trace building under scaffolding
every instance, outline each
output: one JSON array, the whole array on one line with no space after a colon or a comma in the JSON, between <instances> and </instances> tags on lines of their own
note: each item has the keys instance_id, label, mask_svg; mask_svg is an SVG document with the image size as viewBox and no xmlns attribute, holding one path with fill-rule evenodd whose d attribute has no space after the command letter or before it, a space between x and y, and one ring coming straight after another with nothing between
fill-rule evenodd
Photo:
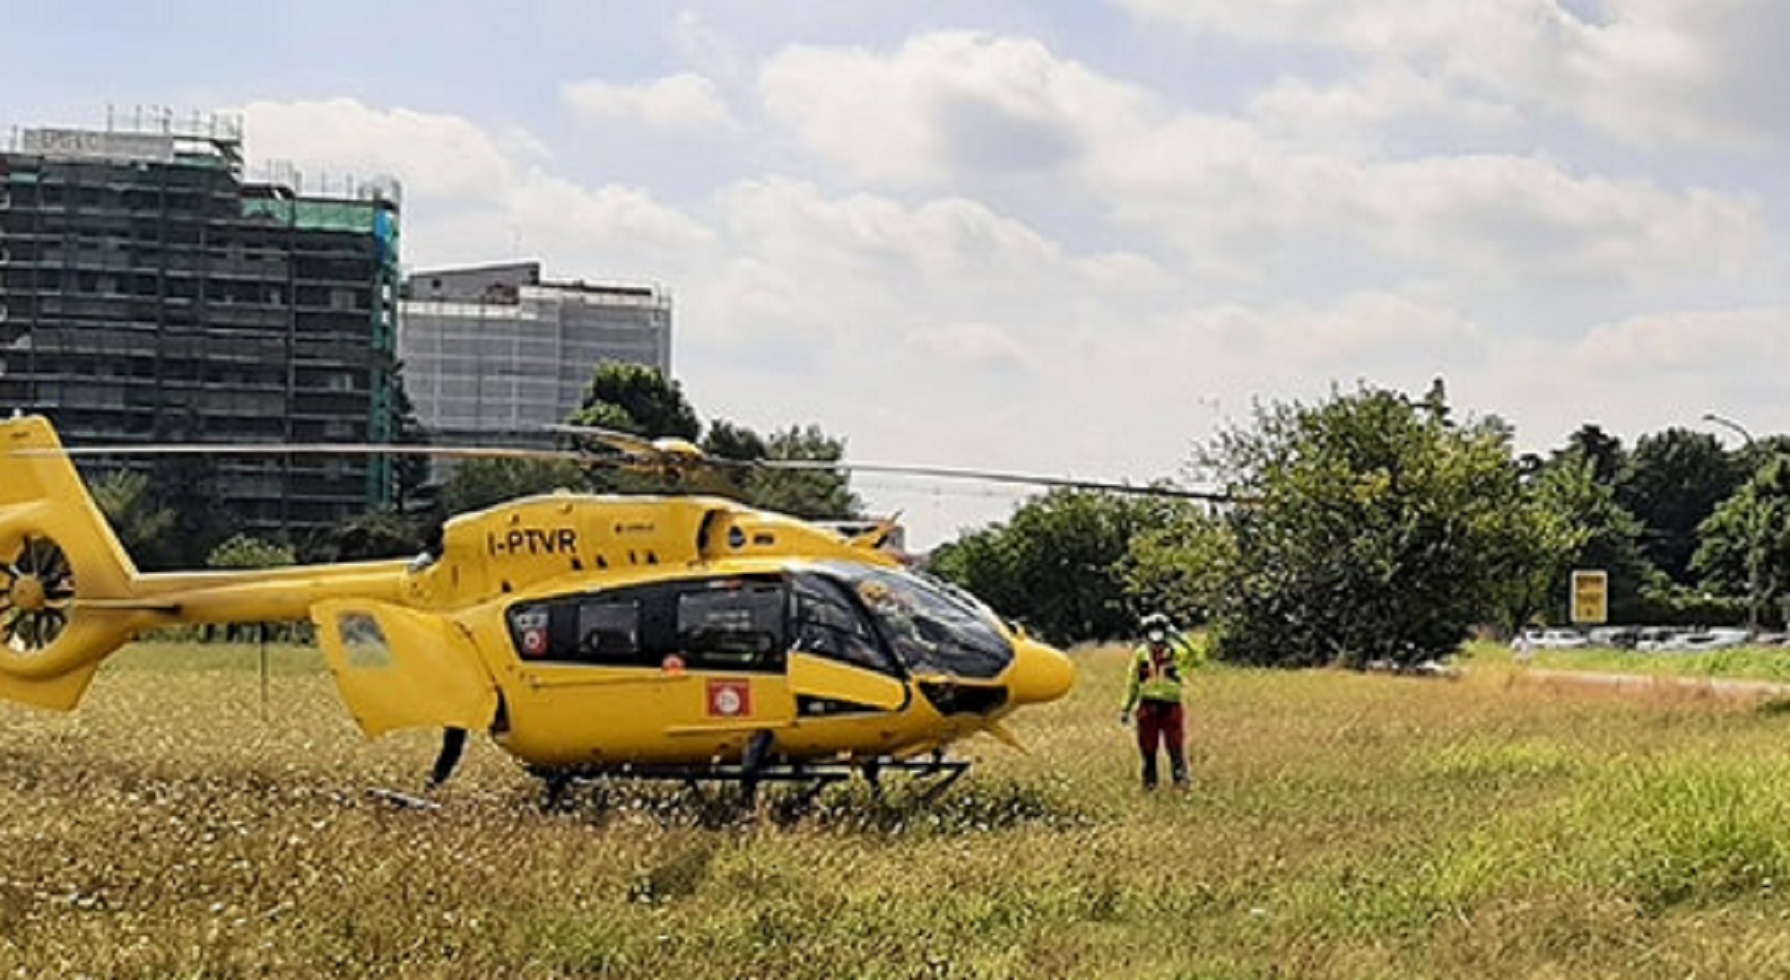
<instances>
[{"instance_id":1,"label":"building under scaffolding","mask_svg":"<svg viewBox=\"0 0 1790 980\"><path fill-rule=\"evenodd\" d=\"M387 441L394 430L393 359L398 286L398 198L395 182L372 183L351 197L304 197L293 184L244 181L240 124L211 118L181 128L164 118L147 127L108 130L28 129L16 132L0 159L0 409L44 413L56 423L66 444ZM390 502L390 461L361 458L223 458L213 461L209 484L243 531L288 538Z\"/></svg>"},{"instance_id":2,"label":"building under scaffolding","mask_svg":"<svg viewBox=\"0 0 1790 980\"><path fill-rule=\"evenodd\" d=\"M398 345L406 389L421 424L441 438L515 442L552 441L545 427L565 420L580 407L596 366L605 361L641 364L670 375L671 298L655 286L543 281L539 262L521 262L478 267L412 273L405 281Z\"/></svg>"}]
</instances>

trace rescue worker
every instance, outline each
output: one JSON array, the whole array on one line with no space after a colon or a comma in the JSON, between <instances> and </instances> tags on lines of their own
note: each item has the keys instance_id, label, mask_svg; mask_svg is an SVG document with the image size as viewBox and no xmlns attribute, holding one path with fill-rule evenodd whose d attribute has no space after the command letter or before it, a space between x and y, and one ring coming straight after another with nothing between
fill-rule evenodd
<instances>
[{"instance_id":1,"label":"rescue worker","mask_svg":"<svg viewBox=\"0 0 1790 980\"><path fill-rule=\"evenodd\" d=\"M1142 782L1145 789L1154 789L1159 783L1158 751L1165 750L1169 760L1171 778L1176 788L1185 789L1189 782L1186 749L1185 710L1182 701L1183 678L1197 666L1197 650L1191 642L1173 630L1165 616L1154 614L1145 620L1145 641L1136 649L1120 723L1130 725L1135 715L1137 743L1142 761Z\"/></svg>"}]
</instances>

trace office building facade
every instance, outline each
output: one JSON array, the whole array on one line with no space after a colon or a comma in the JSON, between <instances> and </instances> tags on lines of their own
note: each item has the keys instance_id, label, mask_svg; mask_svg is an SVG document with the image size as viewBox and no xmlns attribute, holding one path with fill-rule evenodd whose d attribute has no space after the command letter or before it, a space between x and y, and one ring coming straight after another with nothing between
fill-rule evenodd
<instances>
[{"instance_id":1,"label":"office building facade","mask_svg":"<svg viewBox=\"0 0 1790 980\"><path fill-rule=\"evenodd\" d=\"M652 286L542 281L539 262L524 262L471 268L415 272L405 278L398 341L404 386L420 423L441 439L474 438L538 443L547 426L561 422L578 409L597 365L606 361L641 364L670 375L671 300L663 290Z\"/></svg>"},{"instance_id":2,"label":"office building facade","mask_svg":"<svg viewBox=\"0 0 1790 980\"><path fill-rule=\"evenodd\" d=\"M169 124L125 130L25 129L0 154L0 409L44 413L56 423L66 444L383 442L392 439L396 422L394 361L399 282L398 192L394 182L378 182L340 196L306 196L289 184L244 181L240 125L216 118L184 128ZM391 502L390 461L358 457L222 457L207 462L218 499L245 532L289 538ZM116 465L146 466L120 457Z\"/></svg>"}]
</instances>

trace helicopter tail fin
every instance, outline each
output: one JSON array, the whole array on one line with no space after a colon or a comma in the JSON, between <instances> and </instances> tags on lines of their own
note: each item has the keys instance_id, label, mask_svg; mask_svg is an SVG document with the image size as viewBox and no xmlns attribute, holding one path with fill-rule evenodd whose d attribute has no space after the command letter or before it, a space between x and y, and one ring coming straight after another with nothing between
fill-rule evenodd
<instances>
[{"instance_id":1,"label":"helicopter tail fin","mask_svg":"<svg viewBox=\"0 0 1790 980\"><path fill-rule=\"evenodd\" d=\"M38 415L0 421L0 698L56 710L70 710L78 703L101 660L129 640L144 618L130 603L137 572L60 445L51 423Z\"/></svg>"}]
</instances>

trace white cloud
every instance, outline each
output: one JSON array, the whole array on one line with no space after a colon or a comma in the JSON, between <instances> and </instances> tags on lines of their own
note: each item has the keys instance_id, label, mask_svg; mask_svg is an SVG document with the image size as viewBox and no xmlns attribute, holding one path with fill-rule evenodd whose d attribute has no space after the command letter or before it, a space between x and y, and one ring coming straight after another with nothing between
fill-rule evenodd
<instances>
[{"instance_id":1,"label":"white cloud","mask_svg":"<svg viewBox=\"0 0 1790 980\"><path fill-rule=\"evenodd\" d=\"M1576 174L1552 157L1492 153L1386 158L1378 146L1375 128L1394 119L1417 121L1448 117L1470 129L1509 127L1515 116L1496 101L1465 101L1409 69L1391 67L1330 89L1289 79L1259 95L1251 117L1235 118L1170 107L1150 93L1100 75L1033 42L958 33L920 35L885 56L861 49L794 48L773 58L760 77L768 114L835 172L900 189L934 186L1002 191L994 176L1026 177L1037 167L1049 168L1052 206L1090 208L1126 235L1142 235L1173 256L1172 266L1217 284L1323 275L1311 265L1374 258L1403 264L1393 279L1421 270L1462 272L1504 283L1537 278L1582 291L1624 290L1659 277L1732 277L1760 267L1764 219L1757 202L1713 191L1672 189L1649 180ZM1002 119L1006 123L960 128L957 119ZM1425 20L1434 30L1442 18L1432 10Z\"/></svg>"},{"instance_id":2,"label":"white cloud","mask_svg":"<svg viewBox=\"0 0 1790 980\"><path fill-rule=\"evenodd\" d=\"M1595 131L1641 145L1675 147L1697 151L1782 146L1790 111L1790 62L1779 56L1779 39L1790 34L1790 9L1775 0L1640 0L1602 5L1599 17L1583 18L1558 0L1488 0L1467 4L1446 0L1156 0L1116 0L1142 19L1263 45L1343 51L1378 71L1389 65L1409 67L1454 90L1467 105L1481 93L1541 115L1565 114Z\"/></svg>"},{"instance_id":3,"label":"white cloud","mask_svg":"<svg viewBox=\"0 0 1790 980\"><path fill-rule=\"evenodd\" d=\"M1636 379L1676 373L1743 374L1765 372L1780 378L1790 371L1790 309L1660 313L1643 315L1593 328L1571 351L1571 364L1583 371L1619 372Z\"/></svg>"},{"instance_id":4,"label":"white cloud","mask_svg":"<svg viewBox=\"0 0 1790 980\"><path fill-rule=\"evenodd\" d=\"M1473 356L1485 341L1480 329L1457 312L1430 306L1406 296L1382 292L1362 292L1346 297L1334 307L1322 308L1293 304L1268 309L1228 305L1192 314L1187 330L1206 334L1214 345L1235 357L1248 360L1277 359L1330 374L1340 367L1346 375L1353 366L1377 363L1459 361Z\"/></svg>"},{"instance_id":5,"label":"white cloud","mask_svg":"<svg viewBox=\"0 0 1790 980\"><path fill-rule=\"evenodd\" d=\"M1034 356L1033 352L1007 329L999 325L985 322L970 322L918 328L906 335L905 344L923 358L936 359L961 367L1001 371L1030 370Z\"/></svg>"},{"instance_id":6,"label":"white cloud","mask_svg":"<svg viewBox=\"0 0 1790 980\"><path fill-rule=\"evenodd\" d=\"M356 175L393 174L405 185L406 258L414 265L484 262L530 253L547 257L548 274L569 278L651 277L684 267L692 255L712 247L716 235L699 220L663 203L646 190L612 185L588 187L541 170L545 153L538 138L518 129L494 134L463 117L398 108L383 109L343 98L310 102L256 102L243 107L250 144L259 159L288 159L306 174Z\"/></svg>"},{"instance_id":7,"label":"white cloud","mask_svg":"<svg viewBox=\"0 0 1790 980\"><path fill-rule=\"evenodd\" d=\"M567 84L561 87L561 99L578 114L593 118L638 123L654 129L696 131L712 129L733 130L740 125L722 100L712 79L693 73L681 73L634 85L621 85L598 80L590 80Z\"/></svg>"},{"instance_id":8,"label":"white cloud","mask_svg":"<svg viewBox=\"0 0 1790 980\"><path fill-rule=\"evenodd\" d=\"M1046 173L1074 164L1107 117L1136 117L1143 93L1104 79L1076 62L1059 58L1037 40L945 31L914 37L889 56L859 48L789 47L771 59L761 70L759 86L767 116L787 129L805 146L864 180L901 185L932 185L969 175Z\"/></svg>"},{"instance_id":9,"label":"white cloud","mask_svg":"<svg viewBox=\"0 0 1790 980\"><path fill-rule=\"evenodd\" d=\"M1274 139L1296 145L1341 147L1359 145L1371 150L1382 144L1388 132L1403 127L1423 127L1427 132L1510 133L1522 126L1522 115L1510 104L1462 93L1434 77L1425 75L1402 64L1376 65L1358 74L1327 85L1297 76L1283 76L1249 98L1249 115Z\"/></svg>"},{"instance_id":10,"label":"white cloud","mask_svg":"<svg viewBox=\"0 0 1790 980\"><path fill-rule=\"evenodd\" d=\"M294 163L314 184L326 176L390 174L401 179L407 193L478 201L492 199L519 177L523 156L539 152L539 142L519 130L501 140L464 117L402 108L378 110L349 97L325 100L294 102L252 102L236 110L244 116L247 143L259 160L282 160Z\"/></svg>"}]
</instances>

